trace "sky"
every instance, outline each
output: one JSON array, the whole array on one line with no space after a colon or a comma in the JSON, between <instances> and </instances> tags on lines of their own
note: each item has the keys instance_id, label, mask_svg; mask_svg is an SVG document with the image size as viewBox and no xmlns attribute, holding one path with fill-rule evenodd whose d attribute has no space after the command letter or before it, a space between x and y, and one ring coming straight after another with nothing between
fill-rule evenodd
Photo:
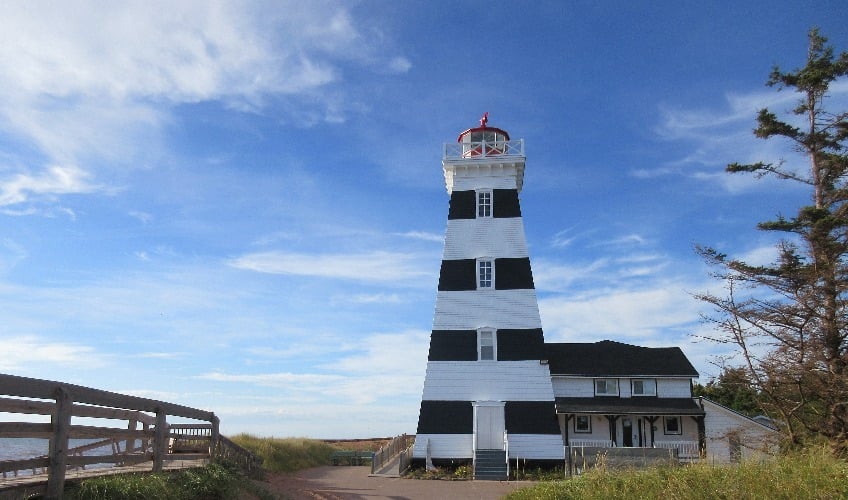
<instances>
[{"instance_id":1,"label":"sky","mask_svg":"<svg viewBox=\"0 0 848 500\"><path fill-rule=\"evenodd\" d=\"M765 106L783 116L798 96L764 86L773 65L789 70L804 66L808 29L816 25L838 50L848 50L848 9L842 1L461 1L142 1L116 2L7 1L0 8L0 373L57 380L215 411L224 434L357 438L416 432L448 207L441 164L442 147L489 112L489 124L525 140L527 162L521 205L546 342L594 342L606 339L646 346L681 346L705 382L734 360L727 346L703 340L715 332L700 317L711 312L693 293L722 290L693 249L700 243L753 262L769 263L776 238L755 230L756 224L809 202L809 192L790 183L723 173L728 162L781 161L802 171L806 163L786 142L757 140L752 133L756 111ZM848 81L831 88L831 107L848 110Z\"/></svg>"}]
</instances>

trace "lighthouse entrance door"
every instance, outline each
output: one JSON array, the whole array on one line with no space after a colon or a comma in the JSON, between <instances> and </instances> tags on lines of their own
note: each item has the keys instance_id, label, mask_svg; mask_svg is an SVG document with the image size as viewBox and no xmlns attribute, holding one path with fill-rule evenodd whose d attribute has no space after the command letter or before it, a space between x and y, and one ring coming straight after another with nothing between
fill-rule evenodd
<instances>
[{"instance_id":1,"label":"lighthouse entrance door","mask_svg":"<svg viewBox=\"0 0 848 500\"><path fill-rule=\"evenodd\" d=\"M487 402L474 402L475 418L475 427L476 449L480 450L487 449L491 450L493 449L502 450L504 447L504 402Z\"/></svg>"}]
</instances>

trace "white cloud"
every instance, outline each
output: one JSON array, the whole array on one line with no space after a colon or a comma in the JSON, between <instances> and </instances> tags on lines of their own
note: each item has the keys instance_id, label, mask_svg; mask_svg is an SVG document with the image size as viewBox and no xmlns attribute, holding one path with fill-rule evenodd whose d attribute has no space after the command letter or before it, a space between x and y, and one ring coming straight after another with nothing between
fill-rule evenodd
<instances>
[{"instance_id":1,"label":"white cloud","mask_svg":"<svg viewBox=\"0 0 848 500\"><path fill-rule=\"evenodd\" d=\"M319 255L278 252L267 252L248 254L229 261L232 267L265 273L294 275L384 283L402 286L414 286L419 283L429 284L429 280L424 280L420 278L431 278L431 273L422 270L421 260L417 255L379 251L366 254L352 255L339 254L331 255Z\"/></svg>"},{"instance_id":2,"label":"white cloud","mask_svg":"<svg viewBox=\"0 0 848 500\"><path fill-rule=\"evenodd\" d=\"M100 192L99 179L122 180L115 172L158 164L168 154L162 137L174 118L174 106L203 102L217 102L236 110L256 112L275 101L277 119L310 115L321 121L342 122L360 105L345 96L345 88L340 85L345 65L354 64L378 71L387 66L401 74L411 66L402 56L384 54L386 47L376 25L369 26L370 19L354 19L347 4L330 0L315 2L209 2L192 0L175 2L155 1L99 2L0 2L3 25L0 35L0 129L16 145L0 167L0 206L55 201L46 195ZM22 215L46 212L25 207L3 210L8 214ZM60 178L63 171L71 177Z\"/></svg>"},{"instance_id":3,"label":"white cloud","mask_svg":"<svg viewBox=\"0 0 848 500\"><path fill-rule=\"evenodd\" d=\"M398 233L399 236L402 236L407 238L420 240L439 243L444 243L444 235L440 234L426 232L420 231L409 231L402 233Z\"/></svg>"},{"instance_id":4,"label":"white cloud","mask_svg":"<svg viewBox=\"0 0 848 500\"><path fill-rule=\"evenodd\" d=\"M88 182L89 175L82 169L72 166L50 166L42 173L35 175L20 173L5 179L0 178L0 206L14 205L23 201L32 196L50 196L73 193L88 193L98 190L99 187Z\"/></svg>"},{"instance_id":5,"label":"white cloud","mask_svg":"<svg viewBox=\"0 0 848 500\"><path fill-rule=\"evenodd\" d=\"M102 358L93 347L77 344L52 341L48 339L31 335L24 336L0 338L3 346L3 354L0 358L0 371L11 372L25 367L54 364L64 366L95 368L103 366Z\"/></svg>"}]
</instances>

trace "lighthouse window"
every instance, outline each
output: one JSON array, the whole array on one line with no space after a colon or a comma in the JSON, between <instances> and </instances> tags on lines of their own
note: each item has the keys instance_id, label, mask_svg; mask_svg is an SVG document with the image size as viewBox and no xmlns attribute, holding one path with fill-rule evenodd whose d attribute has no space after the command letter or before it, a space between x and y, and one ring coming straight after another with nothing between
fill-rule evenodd
<instances>
[{"instance_id":1,"label":"lighthouse window","mask_svg":"<svg viewBox=\"0 0 848 500\"><path fill-rule=\"evenodd\" d=\"M478 360L484 361L487 360L495 360L496 344L495 335L493 330L478 330Z\"/></svg>"},{"instance_id":2,"label":"lighthouse window","mask_svg":"<svg viewBox=\"0 0 848 500\"><path fill-rule=\"evenodd\" d=\"M489 289L493 288L494 279L494 268L492 260L480 260L477 262L478 266L478 289Z\"/></svg>"},{"instance_id":3,"label":"lighthouse window","mask_svg":"<svg viewBox=\"0 0 848 500\"><path fill-rule=\"evenodd\" d=\"M477 217L491 217L492 203L492 191L479 191L477 194Z\"/></svg>"}]
</instances>

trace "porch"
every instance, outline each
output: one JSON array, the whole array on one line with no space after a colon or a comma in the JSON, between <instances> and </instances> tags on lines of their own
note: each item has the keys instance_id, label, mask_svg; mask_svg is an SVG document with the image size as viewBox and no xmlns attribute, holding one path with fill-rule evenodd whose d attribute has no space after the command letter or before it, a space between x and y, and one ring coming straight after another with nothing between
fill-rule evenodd
<instances>
[{"instance_id":1,"label":"porch","mask_svg":"<svg viewBox=\"0 0 848 500\"><path fill-rule=\"evenodd\" d=\"M588 448L593 454L602 453L606 456L641 457L646 460L673 458L677 462L693 462L702 458L706 443L704 419L705 411L691 398L672 398L640 397L624 398L614 397L570 398L558 397L556 401L556 408L567 456L573 458L576 449L585 457Z\"/></svg>"}]
</instances>

